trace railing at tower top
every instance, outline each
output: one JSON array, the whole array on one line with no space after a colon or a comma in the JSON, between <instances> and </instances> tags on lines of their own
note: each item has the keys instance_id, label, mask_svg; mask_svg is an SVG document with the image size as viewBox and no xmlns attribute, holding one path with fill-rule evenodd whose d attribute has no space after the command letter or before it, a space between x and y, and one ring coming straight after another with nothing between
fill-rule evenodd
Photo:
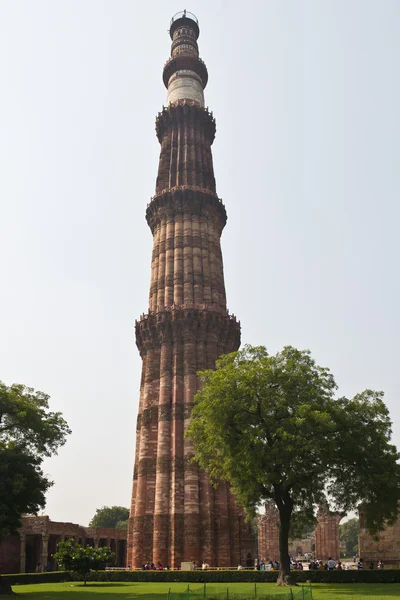
<instances>
[{"instance_id":1,"label":"railing at tower top","mask_svg":"<svg viewBox=\"0 0 400 600\"><path fill-rule=\"evenodd\" d=\"M198 25L199 23L197 17L192 13L188 11L184 10L180 11L173 16L170 23L170 27L177 20L183 18L187 18L192 20Z\"/></svg>"}]
</instances>

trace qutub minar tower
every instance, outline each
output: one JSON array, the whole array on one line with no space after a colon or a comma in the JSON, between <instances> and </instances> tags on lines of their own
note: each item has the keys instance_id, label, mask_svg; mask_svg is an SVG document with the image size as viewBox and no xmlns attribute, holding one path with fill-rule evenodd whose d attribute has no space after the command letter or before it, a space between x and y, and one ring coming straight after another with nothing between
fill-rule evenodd
<instances>
[{"instance_id":1,"label":"qutub minar tower","mask_svg":"<svg viewBox=\"0 0 400 600\"><path fill-rule=\"evenodd\" d=\"M199 29L196 17L184 10L172 19L169 33L172 39L171 56L164 66L163 81L168 90L167 105L156 118L156 130L161 149L155 195L147 207L146 218L154 238L148 313L136 321L136 342L143 361L138 416L133 488L129 524L127 566L140 567L147 561L177 567L184 561L206 562L211 566L230 566L245 565L254 559L252 531L226 482L213 489L206 473L200 472L196 464L190 461L193 451L190 440L183 438L189 421L194 396L200 385L197 371L215 366L216 359L222 354L237 350L240 344L240 324L227 311L220 238L227 219L225 208L216 193L211 147L216 131L214 116L204 106L204 91L208 78L207 68L199 57L197 41Z\"/></svg>"}]
</instances>

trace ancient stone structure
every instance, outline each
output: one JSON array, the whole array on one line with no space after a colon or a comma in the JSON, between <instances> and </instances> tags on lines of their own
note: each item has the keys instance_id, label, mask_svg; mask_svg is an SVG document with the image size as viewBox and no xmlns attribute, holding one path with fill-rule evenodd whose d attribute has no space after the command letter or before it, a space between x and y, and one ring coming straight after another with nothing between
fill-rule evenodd
<instances>
[{"instance_id":1,"label":"ancient stone structure","mask_svg":"<svg viewBox=\"0 0 400 600\"><path fill-rule=\"evenodd\" d=\"M183 561L206 561L209 565L235 566L253 559L253 538L251 529L227 484L223 482L214 490L207 475L190 461L193 452L190 440L183 438L189 422L194 396L200 384L196 371L213 367L219 355L239 349L241 325L227 312L220 238L227 219L225 207L216 194L211 147L215 134L215 120L204 104L204 89L208 80L207 68L198 53L199 26L196 17L184 11L173 18L170 29L172 43L171 56L164 66L163 79L168 91L167 105L156 118L156 130L161 149L155 195L147 207L146 218L154 239L151 269L149 311L136 322L136 342L143 362L138 415L133 487L128 536L127 565L137 568L149 560L176 568Z\"/></svg>"},{"instance_id":2,"label":"ancient stone structure","mask_svg":"<svg viewBox=\"0 0 400 600\"><path fill-rule=\"evenodd\" d=\"M279 513L274 504L270 503L265 505L265 514L259 517L258 522L258 557L263 560L270 561L279 561Z\"/></svg>"},{"instance_id":3,"label":"ancient stone structure","mask_svg":"<svg viewBox=\"0 0 400 600\"><path fill-rule=\"evenodd\" d=\"M336 560L340 558L339 535L339 524L344 514L331 512L327 504L325 503L320 506L317 516L318 522L314 534L303 539L299 539L289 540L289 555L294 557L312 552L317 559L326 561L331 557ZM265 505L265 514L260 516L258 520L258 554L259 558L269 560L279 559L279 514L277 509L274 504L270 503Z\"/></svg>"},{"instance_id":4,"label":"ancient stone structure","mask_svg":"<svg viewBox=\"0 0 400 600\"><path fill-rule=\"evenodd\" d=\"M318 523L315 532L315 550L316 558L326 561L331 557L335 560L339 559L340 555L339 534L339 524L344 515L340 513L330 511L327 502L321 504L317 515Z\"/></svg>"},{"instance_id":5,"label":"ancient stone structure","mask_svg":"<svg viewBox=\"0 0 400 600\"><path fill-rule=\"evenodd\" d=\"M382 531L375 536L371 536L365 526L365 518L361 509L359 513L360 532L359 533L359 556L363 559L366 569L371 562L376 566L381 559L385 568L400 568L400 517L393 526L388 526Z\"/></svg>"},{"instance_id":6,"label":"ancient stone structure","mask_svg":"<svg viewBox=\"0 0 400 600\"><path fill-rule=\"evenodd\" d=\"M35 572L37 566L40 562L42 571L49 563L53 571L58 567L52 556L56 551L58 542L73 538L83 545L104 546L109 546L115 554L114 566L125 567L127 531L105 528L96 528L84 527L76 524L51 521L48 516L28 516L22 518L22 526L16 534L6 537L0 545L0 573Z\"/></svg>"},{"instance_id":7,"label":"ancient stone structure","mask_svg":"<svg viewBox=\"0 0 400 600\"><path fill-rule=\"evenodd\" d=\"M289 540L289 555L295 558L299 556L303 557L306 553L309 554L315 554L315 533L311 534L302 538L294 539Z\"/></svg>"}]
</instances>

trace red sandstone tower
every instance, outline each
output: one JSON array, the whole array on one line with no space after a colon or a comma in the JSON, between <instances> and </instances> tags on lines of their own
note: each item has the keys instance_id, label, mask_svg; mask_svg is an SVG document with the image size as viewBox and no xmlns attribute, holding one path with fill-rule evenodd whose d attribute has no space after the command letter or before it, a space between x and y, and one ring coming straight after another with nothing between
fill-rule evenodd
<instances>
[{"instance_id":1,"label":"red sandstone tower","mask_svg":"<svg viewBox=\"0 0 400 600\"><path fill-rule=\"evenodd\" d=\"M237 504L226 483L221 483L215 490L211 485L208 476L190 461L193 451L190 441L183 436L189 422L194 395L200 386L196 371L214 367L218 356L238 349L240 342L240 324L227 312L220 238L227 219L225 208L216 193L211 147L215 134L215 120L204 106L204 91L208 78L207 69L198 52L199 25L195 16L185 11L172 18L170 33L172 41L171 56L164 66L163 81L168 91L167 105L156 118L156 130L161 149L155 195L147 207L146 218L154 239L148 314L142 316L136 323L136 342L143 362L138 415L133 489L129 523L127 565L138 567L148 560L176 567L183 561L206 561L209 565L234 566L253 561L253 540L250 527L245 521L243 511Z\"/></svg>"}]
</instances>

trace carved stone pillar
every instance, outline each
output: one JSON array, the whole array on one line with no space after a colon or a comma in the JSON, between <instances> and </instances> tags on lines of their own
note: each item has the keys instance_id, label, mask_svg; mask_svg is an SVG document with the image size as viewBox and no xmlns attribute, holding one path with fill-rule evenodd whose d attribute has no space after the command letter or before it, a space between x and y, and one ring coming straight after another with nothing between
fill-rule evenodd
<instances>
[{"instance_id":1,"label":"carved stone pillar","mask_svg":"<svg viewBox=\"0 0 400 600\"><path fill-rule=\"evenodd\" d=\"M258 521L258 556L259 558L268 562L271 560L279 560L279 514L277 509L274 504L270 503L265 505L265 515L261 516Z\"/></svg>"},{"instance_id":2,"label":"carved stone pillar","mask_svg":"<svg viewBox=\"0 0 400 600\"><path fill-rule=\"evenodd\" d=\"M41 561L42 569L43 571L48 562L48 548L49 536L46 532L46 534L42 534L42 542Z\"/></svg>"},{"instance_id":3,"label":"carved stone pillar","mask_svg":"<svg viewBox=\"0 0 400 600\"><path fill-rule=\"evenodd\" d=\"M26 536L24 533L20 533L20 572L25 574L26 570Z\"/></svg>"},{"instance_id":4,"label":"carved stone pillar","mask_svg":"<svg viewBox=\"0 0 400 600\"><path fill-rule=\"evenodd\" d=\"M316 558L325 561L331 558L337 561L340 557L339 540L339 524L344 515L341 513L331 512L326 501L323 501L320 506L317 515L318 523L315 532L315 544Z\"/></svg>"}]
</instances>

